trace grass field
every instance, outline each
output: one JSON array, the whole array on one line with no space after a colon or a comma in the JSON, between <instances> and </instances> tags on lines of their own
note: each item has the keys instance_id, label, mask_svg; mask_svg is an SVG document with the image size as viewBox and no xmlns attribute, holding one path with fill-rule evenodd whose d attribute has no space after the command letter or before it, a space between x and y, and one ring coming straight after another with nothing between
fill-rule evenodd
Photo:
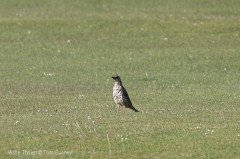
<instances>
[{"instance_id":1,"label":"grass field","mask_svg":"<svg viewBox=\"0 0 240 159\"><path fill-rule=\"evenodd\" d=\"M240 72L240 2L236 0L161 0L120 0L69 0L42 0L38 1L18 0L6 1L0 0L0 104L0 158L99 158L125 159L136 158L240 158L240 122L239 118L240 110L240 86L239 82ZM113 75L120 75L134 106L141 112L137 113L128 109L125 114L122 107L117 114L117 107L112 98Z\"/></svg>"}]
</instances>

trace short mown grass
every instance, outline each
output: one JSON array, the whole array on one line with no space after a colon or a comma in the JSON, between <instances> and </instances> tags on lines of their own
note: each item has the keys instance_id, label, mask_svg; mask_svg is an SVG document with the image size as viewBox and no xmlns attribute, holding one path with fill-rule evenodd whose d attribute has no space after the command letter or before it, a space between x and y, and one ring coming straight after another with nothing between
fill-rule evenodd
<instances>
[{"instance_id":1,"label":"short mown grass","mask_svg":"<svg viewBox=\"0 0 240 159\"><path fill-rule=\"evenodd\" d=\"M1 1L0 10L0 89L0 131L0 157L5 158L136 158L239 158L240 153L239 106L240 87L239 83L240 69L240 52L239 2L235 0L223 1L212 1L202 0L185 1L168 0L161 1L153 0L149 1L139 0L123 1L109 0L69 1L65 0L39 1ZM134 105L140 112L136 113L131 110L116 112L117 107L112 98L113 75L119 75Z\"/></svg>"}]
</instances>

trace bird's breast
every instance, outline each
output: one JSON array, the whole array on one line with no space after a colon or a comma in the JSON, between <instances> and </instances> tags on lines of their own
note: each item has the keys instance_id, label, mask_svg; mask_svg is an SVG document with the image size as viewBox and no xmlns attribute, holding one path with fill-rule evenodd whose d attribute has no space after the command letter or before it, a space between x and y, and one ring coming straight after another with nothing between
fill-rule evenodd
<instances>
[{"instance_id":1,"label":"bird's breast","mask_svg":"<svg viewBox=\"0 0 240 159\"><path fill-rule=\"evenodd\" d=\"M113 97L115 102L118 103L122 102L123 99L123 95L121 87L117 86L114 86L113 89Z\"/></svg>"}]
</instances>

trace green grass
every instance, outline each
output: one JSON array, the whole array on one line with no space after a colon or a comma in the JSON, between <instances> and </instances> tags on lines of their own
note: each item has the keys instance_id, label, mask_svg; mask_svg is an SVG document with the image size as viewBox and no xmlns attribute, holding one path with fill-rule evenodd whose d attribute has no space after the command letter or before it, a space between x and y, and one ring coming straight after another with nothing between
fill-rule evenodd
<instances>
[{"instance_id":1,"label":"green grass","mask_svg":"<svg viewBox=\"0 0 240 159\"><path fill-rule=\"evenodd\" d=\"M161 1L153 0L149 1L139 0L97 0L69 1L65 0L39 1L6 1L0 0L0 65L1 69L0 74L0 154L1 158L122 158L239 158L240 154L239 104L240 88L239 82L240 70L240 29L239 24L240 4L237 0L221 1L194 0L190 1L165 0ZM120 76L133 104L140 112L136 113L131 110L116 112L117 107L112 98L113 81L110 77L116 74ZM57 153L71 151L71 155ZM25 151L33 152L32 156ZM9 154L11 150L16 154Z\"/></svg>"}]
</instances>

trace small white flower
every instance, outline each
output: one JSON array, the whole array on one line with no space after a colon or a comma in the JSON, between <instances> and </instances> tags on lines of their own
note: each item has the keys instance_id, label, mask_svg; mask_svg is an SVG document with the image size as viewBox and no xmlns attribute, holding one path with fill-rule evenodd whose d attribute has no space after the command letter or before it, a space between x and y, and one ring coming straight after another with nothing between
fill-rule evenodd
<instances>
[{"instance_id":1,"label":"small white flower","mask_svg":"<svg viewBox=\"0 0 240 159\"><path fill-rule=\"evenodd\" d=\"M17 122L15 124L19 123L19 121L15 121Z\"/></svg>"},{"instance_id":2,"label":"small white flower","mask_svg":"<svg viewBox=\"0 0 240 159\"><path fill-rule=\"evenodd\" d=\"M144 30L142 27L141 30Z\"/></svg>"},{"instance_id":3,"label":"small white flower","mask_svg":"<svg viewBox=\"0 0 240 159\"><path fill-rule=\"evenodd\" d=\"M127 140L127 138L124 139Z\"/></svg>"},{"instance_id":4,"label":"small white flower","mask_svg":"<svg viewBox=\"0 0 240 159\"><path fill-rule=\"evenodd\" d=\"M67 40L67 43L70 43L70 40Z\"/></svg>"},{"instance_id":5,"label":"small white flower","mask_svg":"<svg viewBox=\"0 0 240 159\"><path fill-rule=\"evenodd\" d=\"M44 72L42 73L46 76L52 76L56 74L54 73L48 73Z\"/></svg>"},{"instance_id":6,"label":"small white flower","mask_svg":"<svg viewBox=\"0 0 240 159\"><path fill-rule=\"evenodd\" d=\"M169 39L166 37L163 39L166 41Z\"/></svg>"},{"instance_id":7,"label":"small white flower","mask_svg":"<svg viewBox=\"0 0 240 159\"><path fill-rule=\"evenodd\" d=\"M125 140L123 139L125 138L121 138L121 141Z\"/></svg>"},{"instance_id":8,"label":"small white flower","mask_svg":"<svg viewBox=\"0 0 240 159\"><path fill-rule=\"evenodd\" d=\"M52 117L52 115L49 116Z\"/></svg>"}]
</instances>

